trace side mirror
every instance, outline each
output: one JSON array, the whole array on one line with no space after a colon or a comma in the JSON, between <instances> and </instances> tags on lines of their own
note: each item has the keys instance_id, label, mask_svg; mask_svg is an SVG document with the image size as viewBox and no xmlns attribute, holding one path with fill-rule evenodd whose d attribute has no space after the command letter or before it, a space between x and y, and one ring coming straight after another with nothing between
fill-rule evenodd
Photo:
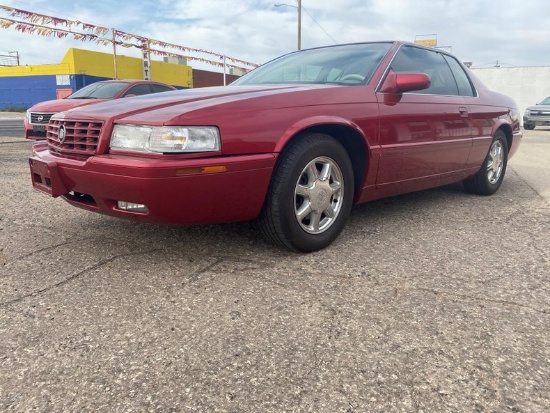
<instances>
[{"instance_id":1,"label":"side mirror","mask_svg":"<svg viewBox=\"0 0 550 413\"><path fill-rule=\"evenodd\" d=\"M429 75L424 73L395 73L390 70L380 90L383 93L402 93L427 89L431 84L431 80Z\"/></svg>"}]
</instances>

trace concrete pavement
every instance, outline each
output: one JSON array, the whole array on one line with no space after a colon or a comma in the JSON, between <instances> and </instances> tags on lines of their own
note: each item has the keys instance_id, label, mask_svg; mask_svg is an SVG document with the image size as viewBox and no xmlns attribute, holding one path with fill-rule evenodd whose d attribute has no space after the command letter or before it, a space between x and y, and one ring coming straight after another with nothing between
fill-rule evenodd
<instances>
[{"instance_id":1,"label":"concrete pavement","mask_svg":"<svg viewBox=\"0 0 550 413\"><path fill-rule=\"evenodd\" d=\"M329 249L306 255L287 253L264 243L253 223L181 228L138 224L82 211L32 190L27 165L30 143L1 138L0 201L0 411L135 412L151 411L196 412L547 412L550 404L550 285L550 204L520 175L530 161L513 160L502 188L494 197L466 195L459 184L366 204L355 209L342 236ZM532 144L546 147L536 129L519 150L530 153Z\"/></svg>"}]
</instances>

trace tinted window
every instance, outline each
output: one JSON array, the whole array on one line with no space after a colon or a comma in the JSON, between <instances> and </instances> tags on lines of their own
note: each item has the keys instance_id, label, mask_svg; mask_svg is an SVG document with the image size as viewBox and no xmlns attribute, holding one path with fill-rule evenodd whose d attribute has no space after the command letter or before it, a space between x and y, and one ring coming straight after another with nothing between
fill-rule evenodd
<instances>
[{"instance_id":1,"label":"tinted window","mask_svg":"<svg viewBox=\"0 0 550 413\"><path fill-rule=\"evenodd\" d=\"M470 81L464 70L460 64L453 58L447 55L443 55L445 59L449 65L455 78L458 88L460 95L465 96L474 96L474 92Z\"/></svg>"},{"instance_id":2,"label":"tinted window","mask_svg":"<svg viewBox=\"0 0 550 413\"><path fill-rule=\"evenodd\" d=\"M79 90L68 97L68 99L109 99L115 96L128 86L128 82L98 82L89 85Z\"/></svg>"},{"instance_id":3,"label":"tinted window","mask_svg":"<svg viewBox=\"0 0 550 413\"><path fill-rule=\"evenodd\" d=\"M173 89L167 86L158 84L151 84L152 93L155 93L168 91L173 90Z\"/></svg>"},{"instance_id":4,"label":"tinted window","mask_svg":"<svg viewBox=\"0 0 550 413\"><path fill-rule=\"evenodd\" d=\"M431 84L429 88L415 93L446 95L459 95L457 84L448 64L441 53L425 49L412 46L403 46L394 59L391 65L391 67L395 73L425 73L429 75L431 79Z\"/></svg>"},{"instance_id":5,"label":"tinted window","mask_svg":"<svg viewBox=\"0 0 550 413\"><path fill-rule=\"evenodd\" d=\"M139 84L130 88L125 94L125 96L130 95L143 95L151 93L151 89L149 84Z\"/></svg>"}]
</instances>

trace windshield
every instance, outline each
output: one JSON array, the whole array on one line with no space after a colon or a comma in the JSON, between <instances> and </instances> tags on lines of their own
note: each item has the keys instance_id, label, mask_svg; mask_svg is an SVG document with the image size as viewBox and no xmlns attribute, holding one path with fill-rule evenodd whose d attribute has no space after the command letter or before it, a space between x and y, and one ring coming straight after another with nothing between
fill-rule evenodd
<instances>
[{"instance_id":1,"label":"windshield","mask_svg":"<svg viewBox=\"0 0 550 413\"><path fill-rule=\"evenodd\" d=\"M331 83L352 85L363 84L368 82L382 59L391 47L393 43L363 43L312 49L296 52L286 55L265 64L245 75L230 85L278 84L297 83L311 83L322 84Z\"/></svg>"},{"instance_id":2,"label":"windshield","mask_svg":"<svg viewBox=\"0 0 550 413\"><path fill-rule=\"evenodd\" d=\"M542 105L550 105L550 97L548 97L541 102L539 103Z\"/></svg>"},{"instance_id":3,"label":"windshield","mask_svg":"<svg viewBox=\"0 0 550 413\"><path fill-rule=\"evenodd\" d=\"M84 87L67 97L67 99L110 99L114 97L129 85L127 82L97 82Z\"/></svg>"}]
</instances>

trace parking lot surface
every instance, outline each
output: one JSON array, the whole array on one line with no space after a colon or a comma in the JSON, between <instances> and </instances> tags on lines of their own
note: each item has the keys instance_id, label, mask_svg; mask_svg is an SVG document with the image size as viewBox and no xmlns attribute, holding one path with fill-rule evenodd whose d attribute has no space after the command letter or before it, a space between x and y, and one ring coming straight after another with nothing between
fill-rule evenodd
<instances>
[{"instance_id":1,"label":"parking lot surface","mask_svg":"<svg viewBox=\"0 0 550 413\"><path fill-rule=\"evenodd\" d=\"M355 208L343 233L329 249L310 254L292 254L264 243L254 223L193 227L171 227L140 224L86 212L32 190L27 161L31 145L20 138L0 138L0 411L140 412L149 411L204 412L548 412L550 404L550 288L550 203L514 169L514 159L499 193L488 198L466 194L458 184L370 203ZM520 150L542 142L537 129L526 136Z\"/></svg>"}]
</instances>

